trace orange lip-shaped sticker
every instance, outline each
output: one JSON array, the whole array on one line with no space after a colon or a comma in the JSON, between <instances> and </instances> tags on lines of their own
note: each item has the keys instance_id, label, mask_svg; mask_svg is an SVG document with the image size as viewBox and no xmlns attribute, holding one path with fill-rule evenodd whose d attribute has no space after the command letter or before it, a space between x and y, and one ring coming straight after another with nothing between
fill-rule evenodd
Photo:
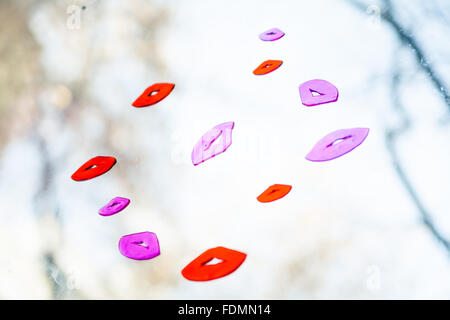
<instances>
[{"instance_id":1,"label":"orange lip-shaped sticker","mask_svg":"<svg viewBox=\"0 0 450 320\"><path fill-rule=\"evenodd\" d=\"M241 252L225 248L226 247L215 247L217 248L208 249L186 266L181 272L186 279L193 281L207 281L223 277L233 272L242 264L246 257L246 254ZM223 261L216 264L207 264L211 261L215 258Z\"/></svg>"},{"instance_id":2,"label":"orange lip-shaped sticker","mask_svg":"<svg viewBox=\"0 0 450 320\"><path fill-rule=\"evenodd\" d=\"M175 84L169 83L156 83L149 87L133 102L132 106L137 107L144 107L152 105L157 103L162 100L169 95L174 88Z\"/></svg>"},{"instance_id":3,"label":"orange lip-shaped sticker","mask_svg":"<svg viewBox=\"0 0 450 320\"><path fill-rule=\"evenodd\" d=\"M257 200L264 203L271 202L279 199L283 197L289 193L292 188L292 186L288 185L274 184L268 188L261 194L257 197Z\"/></svg>"},{"instance_id":4,"label":"orange lip-shaped sticker","mask_svg":"<svg viewBox=\"0 0 450 320\"><path fill-rule=\"evenodd\" d=\"M263 75L271 72L279 68L283 62L280 60L267 60L258 66L253 72L256 75Z\"/></svg>"},{"instance_id":5,"label":"orange lip-shaped sticker","mask_svg":"<svg viewBox=\"0 0 450 320\"><path fill-rule=\"evenodd\" d=\"M113 157L102 156L98 156L91 159L84 164L77 170L72 174L71 178L76 181L81 181L91 179L105 173L112 168L112 166L116 163L116 159Z\"/></svg>"}]
</instances>

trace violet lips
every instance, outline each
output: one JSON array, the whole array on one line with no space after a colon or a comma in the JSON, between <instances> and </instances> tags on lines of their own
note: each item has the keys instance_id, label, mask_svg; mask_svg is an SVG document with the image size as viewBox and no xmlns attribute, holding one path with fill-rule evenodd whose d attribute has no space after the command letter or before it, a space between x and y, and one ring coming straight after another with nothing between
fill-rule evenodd
<instances>
[{"instance_id":1,"label":"violet lips","mask_svg":"<svg viewBox=\"0 0 450 320\"><path fill-rule=\"evenodd\" d=\"M217 125L204 134L196 144L192 151L191 158L192 162L195 166L213 157L226 151L232 142L232 131L234 127L234 122L228 122Z\"/></svg>"},{"instance_id":2,"label":"violet lips","mask_svg":"<svg viewBox=\"0 0 450 320\"><path fill-rule=\"evenodd\" d=\"M128 258L136 260L146 260L154 258L160 254L160 249L158 239L155 233L146 231L145 232L138 233L122 236L119 242L119 250L121 254Z\"/></svg>"},{"instance_id":3,"label":"violet lips","mask_svg":"<svg viewBox=\"0 0 450 320\"><path fill-rule=\"evenodd\" d=\"M301 100L304 105L309 107L313 106L337 101L338 97L338 91L336 87L328 81L319 79L315 79L302 83L299 87L299 92Z\"/></svg>"},{"instance_id":4,"label":"violet lips","mask_svg":"<svg viewBox=\"0 0 450 320\"><path fill-rule=\"evenodd\" d=\"M99 214L103 216L108 216L113 215L121 211L127 207L130 202L130 200L126 198L120 197L116 197L98 211Z\"/></svg>"},{"instance_id":5,"label":"violet lips","mask_svg":"<svg viewBox=\"0 0 450 320\"><path fill-rule=\"evenodd\" d=\"M310 152L306 155L306 159L310 161L328 161L339 157L351 151L360 145L366 138L369 132L369 128L352 128L350 129L341 129L328 134L317 142Z\"/></svg>"}]
</instances>

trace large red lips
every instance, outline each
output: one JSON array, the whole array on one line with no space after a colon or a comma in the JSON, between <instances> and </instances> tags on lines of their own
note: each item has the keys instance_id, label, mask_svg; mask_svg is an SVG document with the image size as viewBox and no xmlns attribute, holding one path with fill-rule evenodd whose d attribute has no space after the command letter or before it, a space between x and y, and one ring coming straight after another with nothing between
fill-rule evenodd
<instances>
[{"instance_id":1,"label":"large red lips","mask_svg":"<svg viewBox=\"0 0 450 320\"><path fill-rule=\"evenodd\" d=\"M81 181L91 179L105 173L112 168L112 166L116 163L116 159L113 157L98 156L91 159L84 164L77 170L72 174L71 178L76 181Z\"/></svg>"},{"instance_id":2,"label":"large red lips","mask_svg":"<svg viewBox=\"0 0 450 320\"><path fill-rule=\"evenodd\" d=\"M176 84L168 83L156 83L149 87L133 102L132 106L137 107L144 107L152 105L157 103L167 97L171 92Z\"/></svg>"},{"instance_id":3,"label":"large red lips","mask_svg":"<svg viewBox=\"0 0 450 320\"><path fill-rule=\"evenodd\" d=\"M233 272L242 264L246 257L246 254L241 252L225 248L226 247L215 247L217 248L208 249L186 266L181 273L186 279L194 281L207 281L223 277ZM211 265L206 264L210 261L215 258L222 260L222 262Z\"/></svg>"}]
</instances>

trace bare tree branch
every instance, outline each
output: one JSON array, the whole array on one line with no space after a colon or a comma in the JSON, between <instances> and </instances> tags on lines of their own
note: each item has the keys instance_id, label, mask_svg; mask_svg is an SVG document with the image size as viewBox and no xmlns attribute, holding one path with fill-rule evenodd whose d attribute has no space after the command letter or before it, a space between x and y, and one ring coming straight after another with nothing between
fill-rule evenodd
<instances>
[{"instance_id":1,"label":"bare tree branch","mask_svg":"<svg viewBox=\"0 0 450 320\"><path fill-rule=\"evenodd\" d=\"M397 151L396 144L397 140L400 136L411 128L411 122L403 105L401 102L398 91L401 80L401 74L397 71L395 71L392 78L391 92L392 92L393 101L392 105L401 118L402 123L396 128L387 129L385 137L386 145L392 160L394 168L400 180L407 191L418 210L424 223L433 235L446 249L450 254L450 243L438 230L438 229L433 222L431 215L425 207L418 194L405 172L401 164L400 158Z\"/></svg>"},{"instance_id":2,"label":"bare tree branch","mask_svg":"<svg viewBox=\"0 0 450 320\"><path fill-rule=\"evenodd\" d=\"M414 53L415 59L420 69L422 69L429 78L431 82L443 99L443 100L449 112L450 110L450 96L449 91L446 85L439 76L433 66L429 62L424 50L420 44L415 39L410 31L409 31L398 22L394 15L392 5L390 0L384 0L385 6L380 13L383 20L391 26L401 42L411 48ZM365 13L366 7L362 2L354 0L349 0L350 3Z\"/></svg>"},{"instance_id":3,"label":"bare tree branch","mask_svg":"<svg viewBox=\"0 0 450 320\"><path fill-rule=\"evenodd\" d=\"M397 151L397 142L400 136L411 128L411 121L403 105L399 96L399 88L401 81L401 74L394 62L394 72L392 78L391 89L393 101L392 105L397 114L400 116L401 122L399 126L395 128L386 129L385 138L387 149L391 157L394 168L400 180L420 214L423 222L437 241L442 244L450 254L450 242L438 229L433 221L432 216L423 203L405 171L401 163L400 157ZM381 12L381 18L392 27L402 44L408 46L413 50L415 59L420 69L425 72L434 86L438 91L442 97L449 111L450 111L450 98L447 88L434 69L430 64L421 45L415 39L411 32L407 31L395 18L392 5L390 0L384 0L385 7ZM358 0L349 0L350 3L359 9L366 12L366 6Z\"/></svg>"}]
</instances>

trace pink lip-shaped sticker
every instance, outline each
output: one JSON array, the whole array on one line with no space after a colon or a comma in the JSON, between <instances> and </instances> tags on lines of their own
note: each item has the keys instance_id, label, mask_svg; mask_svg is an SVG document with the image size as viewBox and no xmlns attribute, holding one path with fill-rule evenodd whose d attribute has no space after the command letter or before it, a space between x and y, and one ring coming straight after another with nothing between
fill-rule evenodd
<instances>
[{"instance_id":1,"label":"pink lip-shaped sticker","mask_svg":"<svg viewBox=\"0 0 450 320\"><path fill-rule=\"evenodd\" d=\"M312 150L306 155L306 159L312 161L328 161L339 157L351 151L361 144L365 139L369 132L369 128L353 128L351 129L341 129L328 134L316 143Z\"/></svg>"},{"instance_id":2,"label":"pink lip-shaped sticker","mask_svg":"<svg viewBox=\"0 0 450 320\"><path fill-rule=\"evenodd\" d=\"M259 35L259 38L264 41L274 41L279 39L285 35L285 33L279 29L277 28L273 28L264 32Z\"/></svg>"},{"instance_id":3,"label":"pink lip-shaped sticker","mask_svg":"<svg viewBox=\"0 0 450 320\"><path fill-rule=\"evenodd\" d=\"M119 242L119 250L121 254L128 258L138 260L145 260L153 258L160 254L160 250L159 243L157 237L155 233L146 231L146 232L137 233L123 236Z\"/></svg>"},{"instance_id":4,"label":"pink lip-shaped sticker","mask_svg":"<svg viewBox=\"0 0 450 320\"><path fill-rule=\"evenodd\" d=\"M121 211L126 207L127 207L130 202L130 200L126 198L118 197L116 197L98 211L99 214L103 216L109 216L117 213Z\"/></svg>"},{"instance_id":5,"label":"pink lip-shaped sticker","mask_svg":"<svg viewBox=\"0 0 450 320\"><path fill-rule=\"evenodd\" d=\"M299 86L299 91L302 103L306 106L313 106L326 103L333 102L337 101L338 97L338 91L336 87L328 81L317 79L311 80L304 83Z\"/></svg>"},{"instance_id":6,"label":"pink lip-shaped sticker","mask_svg":"<svg viewBox=\"0 0 450 320\"><path fill-rule=\"evenodd\" d=\"M227 122L218 125L211 129L203 135L201 139L197 142L193 149L191 156L192 162L195 166L213 157L226 151L232 142L232 130L234 127L234 122Z\"/></svg>"}]
</instances>

